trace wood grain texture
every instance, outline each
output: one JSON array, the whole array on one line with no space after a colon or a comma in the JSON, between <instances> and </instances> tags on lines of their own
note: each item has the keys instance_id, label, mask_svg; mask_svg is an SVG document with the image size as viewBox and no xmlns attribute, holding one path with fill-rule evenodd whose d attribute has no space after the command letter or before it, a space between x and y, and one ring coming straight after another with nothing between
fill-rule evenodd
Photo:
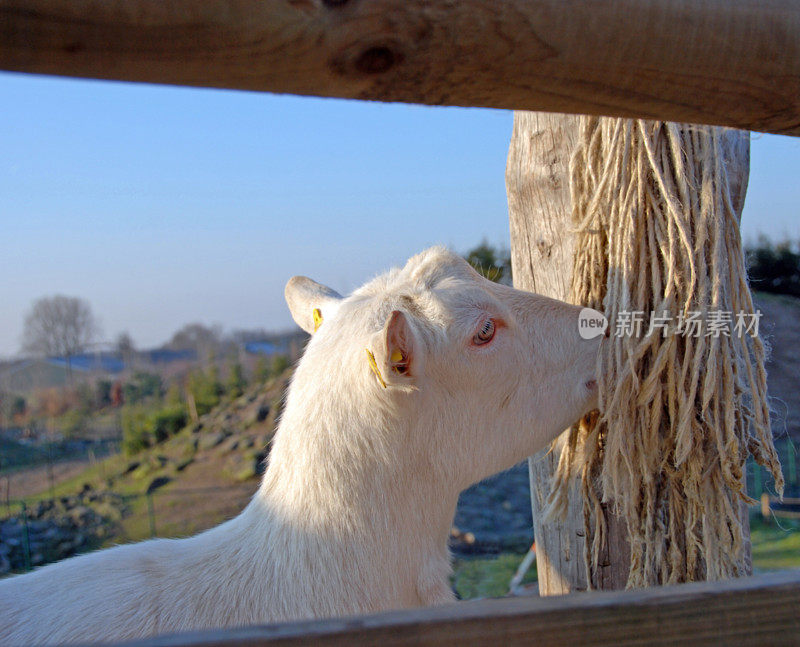
<instances>
[{"instance_id":1,"label":"wood grain texture","mask_svg":"<svg viewBox=\"0 0 800 647\"><path fill-rule=\"evenodd\" d=\"M203 0L0 0L0 69L36 73L388 101L610 115L713 124L800 135L800 1L789 0L503 0Z\"/></svg>"},{"instance_id":2,"label":"wood grain texture","mask_svg":"<svg viewBox=\"0 0 800 647\"><path fill-rule=\"evenodd\" d=\"M800 571L787 571L762 576L711 583L697 583L633 591L581 594L555 598L517 598L459 603L447 606L367 616L168 636L126 644L130 647L311 647L341 647L355 645L366 647L397 647L401 646L434 647L465 645L472 647L510 647L534 645L538 647L599 646L655 647L690 643L692 647L724 645L728 647L797 645L800 639Z\"/></svg>"},{"instance_id":3,"label":"wood grain texture","mask_svg":"<svg viewBox=\"0 0 800 647\"><path fill-rule=\"evenodd\" d=\"M569 300L575 237L571 230L571 201L569 181L569 160L577 142L579 121L576 116L516 111L514 115L514 123L506 169L506 184L509 208L512 272L515 287L561 300ZM581 496L576 486L570 491L570 505L565 520L555 521L546 519L544 512L552 478L557 466L560 452L544 450L529 459L532 510L537 556L537 567L540 595L559 595L587 589L587 576L584 562L585 538Z\"/></svg>"},{"instance_id":4,"label":"wood grain texture","mask_svg":"<svg viewBox=\"0 0 800 647\"><path fill-rule=\"evenodd\" d=\"M576 116L516 111L506 170L506 180L511 238L512 267L515 287L569 302L575 240L569 177L569 163L578 139L579 120ZM584 562L586 542L583 517L583 499L576 482L571 489L567 514L563 520L548 519L543 513L560 454L560 445L566 440L563 436L552 451L545 450L529 459L532 508L537 551L537 564L540 595L560 595L587 589L587 574ZM604 549L606 556L599 571L593 575L594 588L606 590L623 589L627 579L629 550L624 523L605 509L609 540Z\"/></svg>"}]
</instances>

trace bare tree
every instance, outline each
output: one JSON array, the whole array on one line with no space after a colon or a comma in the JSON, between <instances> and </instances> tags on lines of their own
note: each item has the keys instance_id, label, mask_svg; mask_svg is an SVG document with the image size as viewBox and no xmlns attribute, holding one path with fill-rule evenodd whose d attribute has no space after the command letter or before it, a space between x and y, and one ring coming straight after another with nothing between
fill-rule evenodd
<instances>
[{"instance_id":1,"label":"bare tree","mask_svg":"<svg viewBox=\"0 0 800 647\"><path fill-rule=\"evenodd\" d=\"M199 323L193 323L183 326L181 329L174 333L171 339L164 347L174 350L180 350L193 349L197 354L198 358L206 359L218 352L221 348L222 331L221 327L217 325L209 327Z\"/></svg>"},{"instance_id":2,"label":"bare tree","mask_svg":"<svg viewBox=\"0 0 800 647\"><path fill-rule=\"evenodd\" d=\"M115 344L116 351L124 363L126 369L132 366L136 351L133 339L127 331L123 331L117 336Z\"/></svg>"},{"instance_id":3,"label":"bare tree","mask_svg":"<svg viewBox=\"0 0 800 647\"><path fill-rule=\"evenodd\" d=\"M52 297L44 297L37 300L25 318L23 337L23 349L28 352L43 356L62 357L66 360L68 374L71 375L71 358L81 352L96 338L100 328L88 302L80 298L57 295Z\"/></svg>"}]
</instances>

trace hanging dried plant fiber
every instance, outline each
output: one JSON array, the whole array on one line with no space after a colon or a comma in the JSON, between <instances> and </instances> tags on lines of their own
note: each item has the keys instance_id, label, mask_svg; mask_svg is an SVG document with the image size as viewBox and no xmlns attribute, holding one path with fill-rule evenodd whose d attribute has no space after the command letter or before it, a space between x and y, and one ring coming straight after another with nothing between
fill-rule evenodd
<instances>
[{"instance_id":1,"label":"hanging dried plant fiber","mask_svg":"<svg viewBox=\"0 0 800 647\"><path fill-rule=\"evenodd\" d=\"M605 311L612 333L601 355L600 401L602 414L590 416L573 429L561 458L550 501L551 514L565 510L569 479L578 474L582 481L587 542L586 559L590 583L597 572L606 531L601 503L609 503L626 524L631 553L627 587L740 576L746 573L746 552L739 505L748 499L744 487L744 467L748 455L770 470L780 491L784 483L772 439L766 394L765 351L759 336L732 330L738 313L754 314L742 251L734 193L725 160L733 158L731 141L749 135L717 128L656 122L585 117L571 164L573 217L577 230L572 286L572 301ZM692 318L709 325L720 313L733 313L727 335L686 329ZM638 333L629 313L645 313Z\"/></svg>"}]
</instances>

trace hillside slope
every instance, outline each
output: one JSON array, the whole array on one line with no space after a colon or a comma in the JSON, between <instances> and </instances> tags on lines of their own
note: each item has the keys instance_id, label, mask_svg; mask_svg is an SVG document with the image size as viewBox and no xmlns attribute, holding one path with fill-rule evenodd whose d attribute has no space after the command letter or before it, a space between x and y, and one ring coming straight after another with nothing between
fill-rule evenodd
<instances>
[{"instance_id":1,"label":"hillside slope","mask_svg":"<svg viewBox=\"0 0 800 647\"><path fill-rule=\"evenodd\" d=\"M165 442L130 457L116 455L62 479L55 488L56 500L51 503L49 488L26 499L25 515L21 503L17 503L6 520L0 519L0 573L21 570L95 548L144 539L154 535L170 537L187 536L208 528L238 514L256 490L290 375L288 371L278 378L250 389L240 398L224 403Z\"/></svg>"},{"instance_id":2,"label":"hillside slope","mask_svg":"<svg viewBox=\"0 0 800 647\"><path fill-rule=\"evenodd\" d=\"M55 493L67 500L52 508L29 505L33 521L43 521L59 513L61 528L85 535L83 542L63 541L64 555L89 548L144 539L153 535L173 537L186 536L201 531L237 514L255 493L291 370L275 380L249 389L242 397L224 403L163 444L132 457L114 456L60 482ZM533 539L526 466L522 464L473 486L461 494L451 544L458 555L474 555L524 551ZM800 439L800 299L757 293L756 302L763 315L760 333L772 347L767 367L770 393L775 414L772 427L784 447L787 435L797 443ZM0 519L0 572L2 568L4 524ZM49 549L38 551L48 560L59 554ZM19 525L9 524L9 529L19 541ZM87 528L76 526L76 519L87 518ZM114 509L110 509L107 492L113 492ZM797 563L800 557L792 551L788 562ZM44 500L50 496L47 489L37 497Z\"/></svg>"}]
</instances>

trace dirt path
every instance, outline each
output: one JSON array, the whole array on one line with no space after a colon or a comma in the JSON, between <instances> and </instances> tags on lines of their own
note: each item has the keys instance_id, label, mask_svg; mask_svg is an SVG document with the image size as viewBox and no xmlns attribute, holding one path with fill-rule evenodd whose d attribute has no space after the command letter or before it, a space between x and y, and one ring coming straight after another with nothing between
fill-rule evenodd
<instances>
[{"instance_id":1,"label":"dirt path","mask_svg":"<svg viewBox=\"0 0 800 647\"><path fill-rule=\"evenodd\" d=\"M47 465L43 464L35 467L19 470L8 474L0 475L0 496L4 504L7 499L15 500L36 495L48 490L50 486L49 474ZM86 459L72 459L53 463L52 471L55 484L73 477L86 469L91 463Z\"/></svg>"}]
</instances>

